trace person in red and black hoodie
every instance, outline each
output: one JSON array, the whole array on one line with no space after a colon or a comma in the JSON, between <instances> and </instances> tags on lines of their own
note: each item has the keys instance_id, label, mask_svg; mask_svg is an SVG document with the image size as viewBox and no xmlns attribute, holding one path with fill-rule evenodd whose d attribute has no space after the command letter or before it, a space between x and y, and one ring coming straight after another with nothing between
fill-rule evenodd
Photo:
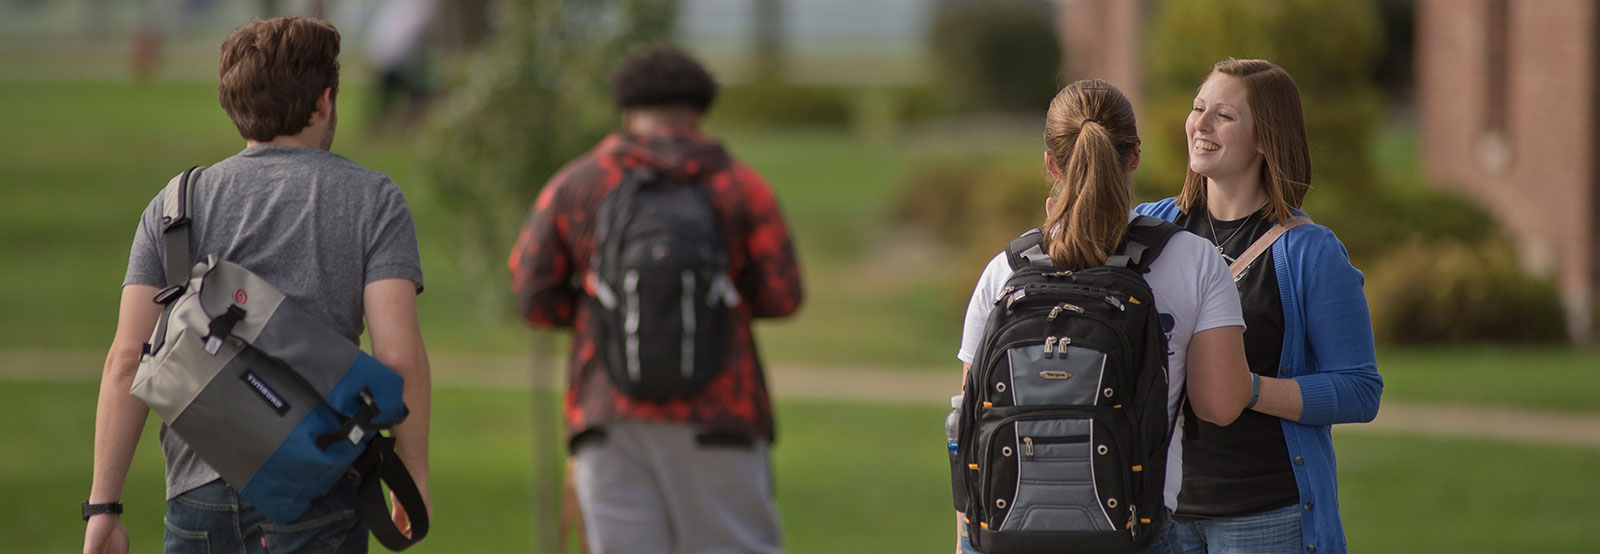
<instances>
[{"instance_id":1,"label":"person in red and black hoodie","mask_svg":"<svg viewBox=\"0 0 1600 554\"><path fill-rule=\"evenodd\" d=\"M559 171L542 190L508 260L518 313L536 327L573 327L570 378L564 401L572 474L591 553L781 552L778 516L772 500L768 448L775 436L771 402L750 329L752 319L783 317L794 313L802 298L799 270L790 236L770 186L754 170L733 159L719 143L701 134L700 123L716 96L717 84L699 63L675 48L655 45L628 59L612 78L614 101L622 114L623 128ZM734 310L732 340L726 346L726 368L697 394L684 400L642 401L622 394L608 375L597 342L599 330L582 284L596 246L595 221L600 202L618 186L627 170L646 169L707 186L729 258L728 273L742 299Z\"/></svg>"}]
</instances>

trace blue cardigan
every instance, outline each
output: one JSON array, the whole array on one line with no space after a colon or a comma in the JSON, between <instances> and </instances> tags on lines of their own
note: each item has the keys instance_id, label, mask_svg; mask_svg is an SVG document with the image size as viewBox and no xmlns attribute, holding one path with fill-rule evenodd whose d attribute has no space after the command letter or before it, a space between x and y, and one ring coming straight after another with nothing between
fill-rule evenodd
<instances>
[{"instance_id":1,"label":"blue cardigan","mask_svg":"<svg viewBox=\"0 0 1600 554\"><path fill-rule=\"evenodd\" d=\"M1374 341L1361 273L1350 264L1346 250L1330 229L1312 223L1290 230L1272 246L1272 251L1284 312L1284 336L1278 376L1296 379L1302 394L1303 409L1299 421L1280 420L1300 494L1302 513L1302 537L1309 553L1345 553L1347 549L1338 510L1335 457L1330 432L1332 423L1370 422L1378 412L1383 383L1376 367ZM1138 206L1136 212L1172 221L1181 212L1172 198Z\"/></svg>"}]
</instances>

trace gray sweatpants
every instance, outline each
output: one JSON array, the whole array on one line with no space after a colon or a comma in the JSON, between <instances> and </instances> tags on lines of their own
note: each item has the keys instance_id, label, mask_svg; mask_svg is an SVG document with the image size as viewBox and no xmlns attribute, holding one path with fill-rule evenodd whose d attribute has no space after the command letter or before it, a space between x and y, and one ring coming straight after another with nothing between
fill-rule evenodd
<instances>
[{"instance_id":1,"label":"gray sweatpants","mask_svg":"<svg viewBox=\"0 0 1600 554\"><path fill-rule=\"evenodd\" d=\"M696 444L697 429L683 424L646 422L623 422L606 425L604 438L582 442L574 454L573 479L586 529L588 547L592 554L777 554L782 552L779 517L773 500L767 444L759 439L751 446L720 446Z\"/></svg>"}]
</instances>

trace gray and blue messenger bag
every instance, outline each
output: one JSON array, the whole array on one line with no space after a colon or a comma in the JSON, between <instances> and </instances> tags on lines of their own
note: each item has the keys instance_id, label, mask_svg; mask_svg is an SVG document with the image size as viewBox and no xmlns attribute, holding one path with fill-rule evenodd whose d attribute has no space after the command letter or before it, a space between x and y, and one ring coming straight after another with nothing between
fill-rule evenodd
<instances>
[{"instance_id":1,"label":"gray and blue messenger bag","mask_svg":"<svg viewBox=\"0 0 1600 554\"><path fill-rule=\"evenodd\" d=\"M270 520L283 525L303 515L349 471L359 477L362 514L375 537L388 549L399 551L421 540L427 532L427 513L414 482L393 450L394 440L379 433L406 418L402 377L293 303L269 283L239 265L211 257L189 266L189 207L192 184L203 168L195 167L174 178L165 191L162 221L168 286L153 299L165 307L142 359L130 393L144 402L245 500ZM408 538L391 521L380 482L388 484L411 519L412 533Z\"/></svg>"}]
</instances>

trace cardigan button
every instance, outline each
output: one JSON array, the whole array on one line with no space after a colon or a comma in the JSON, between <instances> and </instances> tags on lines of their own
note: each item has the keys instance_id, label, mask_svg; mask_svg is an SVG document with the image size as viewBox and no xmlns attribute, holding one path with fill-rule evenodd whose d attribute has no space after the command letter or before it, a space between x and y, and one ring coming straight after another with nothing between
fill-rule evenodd
<instances>
[{"instance_id":1,"label":"cardigan button","mask_svg":"<svg viewBox=\"0 0 1600 554\"><path fill-rule=\"evenodd\" d=\"M1300 456L1297 456L1292 459L1295 466L1304 466L1304 458Z\"/></svg>"},{"instance_id":2,"label":"cardigan button","mask_svg":"<svg viewBox=\"0 0 1600 554\"><path fill-rule=\"evenodd\" d=\"M1279 368L1278 375L1280 376L1284 376L1288 375L1288 370L1290 369L1286 366L1282 367Z\"/></svg>"},{"instance_id":3,"label":"cardigan button","mask_svg":"<svg viewBox=\"0 0 1600 554\"><path fill-rule=\"evenodd\" d=\"M1304 509L1309 511L1313 509L1313 503L1309 502L1308 502L1304 504L1303 505Z\"/></svg>"},{"instance_id":4,"label":"cardigan button","mask_svg":"<svg viewBox=\"0 0 1600 554\"><path fill-rule=\"evenodd\" d=\"M1317 548L1313 545L1307 545L1306 548L1307 552L1311 553L1315 553Z\"/></svg>"}]
</instances>

